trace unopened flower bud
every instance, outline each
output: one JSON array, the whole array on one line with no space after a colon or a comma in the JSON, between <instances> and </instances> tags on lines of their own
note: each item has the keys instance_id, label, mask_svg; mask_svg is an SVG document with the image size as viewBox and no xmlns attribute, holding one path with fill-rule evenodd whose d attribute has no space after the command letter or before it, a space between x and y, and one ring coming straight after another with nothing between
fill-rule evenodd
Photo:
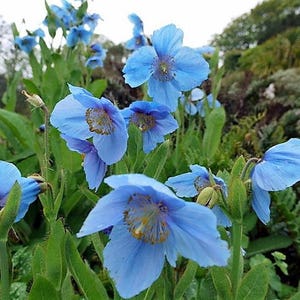
<instances>
[{"instance_id":1,"label":"unopened flower bud","mask_svg":"<svg viewBox=\"0 0 300 300\"><path fill-rule=\"evenodd\" d=\"M218 199L218 194L216 190L212 187L205 187L200 193L197 198L197 200L196 202L202 205L210 207L210 208L214 206L216 203Z\"/></svg>"},{"instance_id":2,"label":"unopened flower bud","mask_svg":"<svg viewBox=\"0 0 300 300\"><path fill-rule=\"evenodd\" d=\"M36 174L33 174L27 177L30 178L36 181L39 185L40 189L40 193L44 193L49 188L49 184L47 183L43 177L38 174L34 173Z\"/></svg>"},{"instance_id":3,"label":"unopened flower bud","mask_svg":"<svg viewBox=\"0 0 300 300\"><path fill-rule=\"evenodd\" d=\"M31 95L29 94L24 90L23 89L22 94L26 96L27 99L26 100L35 107L41 107L45 106L45 104L42 99L38 95L34 94Z\"/></svg>"}]
</instances>

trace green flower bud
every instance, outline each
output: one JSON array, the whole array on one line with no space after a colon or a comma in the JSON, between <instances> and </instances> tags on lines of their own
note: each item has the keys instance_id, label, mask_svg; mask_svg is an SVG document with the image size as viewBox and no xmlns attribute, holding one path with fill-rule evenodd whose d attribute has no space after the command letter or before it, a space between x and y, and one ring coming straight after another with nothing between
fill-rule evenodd
<instances>
[{"instance_id":1,"label":"green flower bud","mask_svg":"<svg viewBox=\"0 0 300 300\"><path fill-rule=\"evenodd\" d=\"M196 202L202 205L207 206L210 208L212 208L217 202L218 198L218 194L214 187L205 187L200 193L197 198L197 200Z\"/></svg>"}]
</instances>

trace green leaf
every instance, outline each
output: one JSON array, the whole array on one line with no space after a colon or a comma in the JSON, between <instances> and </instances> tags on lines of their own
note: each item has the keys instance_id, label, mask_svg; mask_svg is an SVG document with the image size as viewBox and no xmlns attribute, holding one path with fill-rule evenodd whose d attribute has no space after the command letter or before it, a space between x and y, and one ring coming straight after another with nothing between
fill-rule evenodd
<instances>
[{"instance_id":1,"label":"green leaf","mask_svg":"<svg viewBox=\"0 0 300 300\"><path fill-rule=\"evenodd\" d=\"M88 85L87 90L89 91L96 97L100 98L107 87L107 80L105 79L98 79L93 81Z\"/></svg>"},{"instance_id":2,"label":"green leaf","mask_svg":"<svg viewBox=\"0 0 300 300\"><path fill-rule=\"evenodd\" d=\"M218 149L221 139L222 130L225 123L225 111L223 107L219 107L214 109L213 109L206 118L205 121L206 128L204 133L202 147L203 145L203 153L205 157L209 160L213 158L215 154Z\"/></svg>"},{"instance_id":3,"label":"green leaf","mask_svg":"<svg viewBox=\"0 0 300 300\"><path fill-rule=\"evenodd\" d=\"M102 283L95 273L91 270L89 266L83 262L77 250L74 241L69 233L66 240L66 252L68 255L66 256L69 269L77 284L87 299L92 300L97 300L101 299L102 300L109 299L105 289Z\"/></svg>"},{"instance_id":4,"label":"green leaf","mask_svg":"<svg viewBox=\"0 0 300 300\"><path fill-rule=\"evenodd\" d=\"M201 282L200 288L199 288L197 300L216 300L217 298L217 294L216 289L214 285L213 280L210 273L209 272Z\"/></svg>"},{"instance_id":5,"label":"green leaf","mask_svg":"<svg viewBox=\"0 0 300 300\"><path fill-rule=\"evenodd\" d=\"M227 300L233 299L233 296L231 290L232 290L232 286L230 278L230 276L227 271L226 268L216 267L212 267L211 269L211 273L215 288L216 288L218 295L220 300L222 299Z\"/></svg>"},{"instance_id":6,"label":"green leaf","mask_svg":"<svg viewBox=\"0 0 300 300\"><path fill-rule=\"evenodd\" d=\"M34 281L29 295L28 300L50 300L48 299L55 300L60 300L60 297L54 286L47 278L43 277L40 275L38 275L36 280Z\"/></svg>"},{"instance_id":7,"label":"green leaf","mask_svg":"<svg viewBox=\"0 0 300 300\"><path fill-rule=\"evenodd\" d=\"M174 294L174 299L182 299L182 297L187 289L190 285L196 274L197 268L198 268L198 264L195 262L191 260L190 259L185 270L183 274L175 287Z\"/></svg>"},{"instance_id":8,"label":"green leaf","mask_svg":"<svg viewBox=\"0 0 300 300\"><path fill-rule=\"evenodd\" d=\"M21 190L20 186L18 182L15 182L9 193L4 207L0 212L0 240L5 241L7 240L8 233L14 222L18 213L21 197Z\"/></svg>"},{"instance_id":9,"label":"green leaf","mask_svg":"<svg viewBox=\"0 0 300 300\"><path fill-rule=\"evenodd\" d=\"M266 268L264 264L260 264L255 266L246 274L242 280L237 292L237 296L236 299L251 300L255 299L256 300L264 300L268 290L268 286L269 282L268 274Z\"/></svg>"},{"instance_id":10,"label":"green leaf","mask_svg":"<svg viewBox=\"0 0 300 300\"><path fill-rule=\"evenodd\" d=\"M66 274L66 267L64 259L64 241L65 231L63 226L60 220L53 224L51 224L51 229L49 237L47 242L46 255L46 273L47 277L53 284L58 291L62 284L64 278Z\"/></svg>"},{"instance_id":11,"label":"green leaf","mask_svg":"<svg viewBox=\"0 0 300 300\"><path fill-rule=\"evenodd\" d=\"M258 253L262 253L271 251L279 249L286 248L292 244L293 240L289 237L285 235L271 235L266 237L265 237L254 240L250 242L248 247L246 253L247 256L251 256Z\"/></svg>"},{"instance_id":12,"label":"green leaf","mask_svg":"<svg viewBox=\"0 0 300 300\"><path fill-rule=\"evenodd\" d=\"M32 272L34 281L37 277L38 275L42 275L46 273L46 254L45 247L44 247L40 244L38 244L35 249L34 252L32 260Z\"/></svg>"},{"instance_id":13,"label":"green leaf","mask_svg":"<svg viewBox=\"0 0 300 300\"><path fill-rule=\"evenodd\" d=\"M241 179L237 178L234 178L231 182L229 186L229 191L227 200L230 210L231 214L233 218L238 220L242 219L243 216L246 210L247 204L247 193L246 188L244 184Z\"/></svg>"},{"instance_id":14,"label":"green leaf","mask_svg":"<svg viewBox=\"0 0 300 300\"><path fill-rule=\"evenodd\" d=\"M35 80L37 84L39 84L41 80L43 73L42 66L37 60L32 50L29 55L29 60L33 75L33 77Z\"/></svg>"},{"instance_id":15,"label":"green leaf","mask_svg":"<svg viewBox=\"0 0 300 300\"><path fill-rule=\"evenodd\" d=\"M164 142L151 152L146 158L146 167L143 173L153 178L158 179L160 174L164 167L168 157L170 142L171 141L167 140Z\"/></svg>"},{"instance_id":16,"label":"green leaf","mask_svg":"<svg viewBox=\"0 0 300 300\"><path fill-rule=\"evenodd\" d=\"M28 93L40 95L41 93L39 89L33 81L29 79L24 78L23 81L23 85L24 83L25 88Z\"/></svg>"},{"instance_id":17,"label":"green leaf","mask_svg":"<svg viewBox=\"0 0 300 300\"><path fill-rule=\"evenodd\" d=\"M240 156L235 162L232 168L231 173L231 178L238 178L240 177L246 162L245 161L244 157L242 156Z\"/></svg>"}]
</instances>

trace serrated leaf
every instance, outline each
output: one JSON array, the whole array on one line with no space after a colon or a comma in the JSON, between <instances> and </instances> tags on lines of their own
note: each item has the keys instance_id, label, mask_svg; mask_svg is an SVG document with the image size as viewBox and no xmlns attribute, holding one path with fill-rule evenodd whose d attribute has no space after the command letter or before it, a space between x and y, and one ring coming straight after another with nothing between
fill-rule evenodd
<instances>
[{"instance_id":1,"label":"serrated leaf","mask_svg":"<svg viewBox=\"0 0 300 300\"><path fill-rule=\"evenodd\" d=\"M237 292L237 296L236 299L251 300L255 299L256 300L264 300L268 290L268 286L269 282L268 275L266 268L264 264L260 264L255 266L244 276L244 277L241 282Z\"/></svg>"}]
</instances>

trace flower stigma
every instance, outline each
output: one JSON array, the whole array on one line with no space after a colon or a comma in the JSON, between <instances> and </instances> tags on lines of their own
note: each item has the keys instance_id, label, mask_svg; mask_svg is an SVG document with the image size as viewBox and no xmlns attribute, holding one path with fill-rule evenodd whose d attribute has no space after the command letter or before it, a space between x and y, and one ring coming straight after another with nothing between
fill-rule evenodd
<instances>
[{"instance_id":1,"label":"flower stigma","mask_svg":"<svg viewBox=\"0 0 300 300\"><path fill-rule=\"evenodd\" d=\"M128 229L132 236L147 243L154 244L163 242L168 238L169 232L166 221L166 218L168 210L166 206L161 202L153 202L150 196L141 194L135 193L130 198L128 202L128 209L124 211L124 222L128 225Z\"/></svg>"},{"instance_id":2,"label":"flower stigma","mask_svg":"<svg viewBox=\"0 0 300 300\"><path fill-rule=\"evenodd\" d=\"M175 76L175 73L173 73L174 64L175 62L172 56L166 56L162 58L158 58L154 59L153 65L154 69L154 74L153 74L156 79L163 82L172 80Z\"/></svg>"},{"instance_id":3,"label":"flower stigma","mask_svg":"<svg viewBox=\"0 0 300 300\"><path fill-rule=\"evenodd\" d=\"M131 118L131 122L137 126L142 132L144 132L151 129L155 126L155 118L151 115L146 114L142 113L134 113Z\"/></svg>"},{"instance_id":4,"label":"flower stigma","mask_svg":"<svg viewBox=\"0 0 300 300\"><path fill-rule=\"evenodd\" d=\"M98 108L90 108L86 110L86 120L89 126L90 131L93 132L104 135L108 135L112 134L115 128L113 123L110 117L104 109Z\"/></svg>"}]
</instances>

